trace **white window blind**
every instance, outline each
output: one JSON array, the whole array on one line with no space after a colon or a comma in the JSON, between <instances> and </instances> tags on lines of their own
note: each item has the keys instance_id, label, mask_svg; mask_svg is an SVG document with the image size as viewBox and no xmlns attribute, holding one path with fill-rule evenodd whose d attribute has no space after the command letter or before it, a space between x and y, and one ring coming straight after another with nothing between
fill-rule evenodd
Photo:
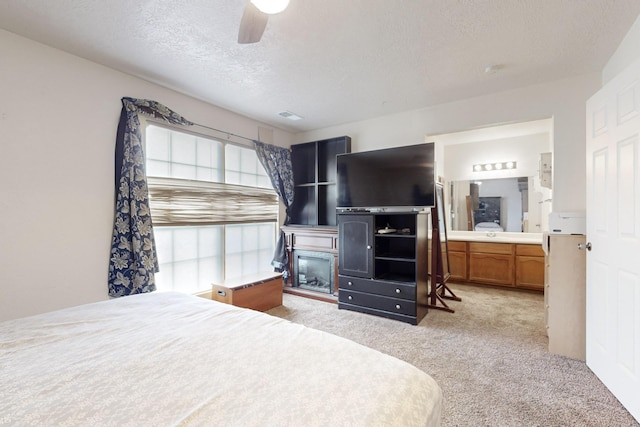
<instances>
[{"instance_id":1,"label":"white window blind","mask_svg":"<svg viewBox=\"0 0 640 427\"><path fill-rule=\"evenodd\" d=\"M278 197L273 189L212 182L190 180L171 178L149 177L148 182L150 197L150 204L153 222L157 226L242 224L277 221L278 209Z\"/></svg>"}]
</instances>

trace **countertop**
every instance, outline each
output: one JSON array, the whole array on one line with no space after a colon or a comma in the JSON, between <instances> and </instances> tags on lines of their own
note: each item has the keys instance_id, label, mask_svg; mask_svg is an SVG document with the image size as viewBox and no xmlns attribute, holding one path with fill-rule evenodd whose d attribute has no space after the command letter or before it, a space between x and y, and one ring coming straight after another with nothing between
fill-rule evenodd
<instances>
[{"instance_id":1,"label":"countertop","mask_svg":"<svg viewBox=\"0 0 640 427\"><path fill-rule=\"evenodd\" d=\"M506 232L491 232L469 231L450 231L446 234L448 239L454 241L488 242L501 243L537 244L541 246L543 233L528 233Z\"/></svg>"}]
</instances>

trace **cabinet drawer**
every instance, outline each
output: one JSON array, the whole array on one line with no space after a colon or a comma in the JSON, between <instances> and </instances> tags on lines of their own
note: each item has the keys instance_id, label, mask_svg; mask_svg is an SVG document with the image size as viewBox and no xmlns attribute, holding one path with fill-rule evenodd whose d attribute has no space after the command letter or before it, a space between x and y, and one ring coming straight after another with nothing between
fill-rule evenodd
<instances>
[{"instance_id":1,"label":"cabinet drawer","mask_svg":"<svg viewBox=\"0 0 640 427\"><path fill-rule=\"evenodd\" d=\"M339 276L339 290L351 291L355 291L386 296L414 301L416 298L416 287L412 284L401 284L401 283L367 279L358 278L346 276Z\"/></svg>"},{"instance_id":2,"label":"cabinet drawer","mask_svg":"<svg viewBox=\"0 0 640 427\"><path fill-rule=\"evenodd\" d=\"M525 244L516 244L516 255L521 256L535 256L544 257L544 253L541 245Z\"/></svg>"},{"instance_id":3,"label":"cabinet drawer","mask_svg":"<svg viewBox=\"0 0 640 427\"><path fill-rule=\"evenodd\" d=\"M341 303L366 307L385 311L395 313L413 316L416 316L416 304L412 301L359 292L340 289L338 298Z\"/></svg>"},{"instance_id":4,"label":"cabinet drawer","mask_svg":"<svg viewBox=\"0 0 640 427\"><path fill-rule=\"evenodd\" d=\"M335 243L337 239L332 236L321 236L313 235L293 234L293 246L299 248L303 247L312 248L328 249L326 250L336 249L336 245Z\"/></svg>"},{"instance_id":5,"label":"cabinet drawer","mask_svg":"<svg viewBox=\"0 0 640 427\"><path fill-rule=\"evenodd\" d=\"M506 243L497 243L475 242L470 242L469 247L470 253L482 253L501 254L510 255L514 254L514 244Z\"/></svg>"},{"instance_id":6,"label":"cabinet drawer","mask_svg":"<svg viewBox=\"0 0 640 427\"><path fill-rule=\"evenodd\" d=\"M466 252L466 242L462 241L453 241L449 240L447 243L449 253L450 252Z\"/></svg>"}]
</instances>

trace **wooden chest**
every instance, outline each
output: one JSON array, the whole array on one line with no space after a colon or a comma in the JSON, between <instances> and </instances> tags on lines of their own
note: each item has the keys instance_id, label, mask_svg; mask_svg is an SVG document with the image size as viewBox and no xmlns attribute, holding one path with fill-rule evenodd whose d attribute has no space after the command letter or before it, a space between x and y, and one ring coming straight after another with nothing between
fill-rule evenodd
<instances>
[{"instance_id":1,"label":"wooden chest","mask_svg":"<svg viewBox=\"0 0 640 427\"><path fill-rule=\"evenodd\" d=\"M220 284L212 283L212 299L217 301L234 305L240 307L261 311L265 311L278 306L282 305L282 299L283 281L281 273L269 273L265 274L252 275L228 280Z\"/></svg>"}]
</instances>

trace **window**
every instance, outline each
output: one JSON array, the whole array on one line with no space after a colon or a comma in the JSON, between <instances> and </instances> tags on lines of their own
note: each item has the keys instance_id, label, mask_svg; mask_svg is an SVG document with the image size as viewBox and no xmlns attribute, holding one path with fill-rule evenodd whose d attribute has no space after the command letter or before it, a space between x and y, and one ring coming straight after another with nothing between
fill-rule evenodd
<instances>
[{"instance_id":1,"label":"window","mask_svg":"<svg viewBox=\"0 0 640 427\"><path fill-rule=\"evenodd\" d=\"M146 162L151 206L160 270L156 275L157 288L161 290L175 290L192 293L210 290L211 283L248 274L272 270L270 263L276 241L278 201L269 179L252 148L219 141L210 137L188 133L149 124L145 132Z\"/></svg>"}]
</instances>

